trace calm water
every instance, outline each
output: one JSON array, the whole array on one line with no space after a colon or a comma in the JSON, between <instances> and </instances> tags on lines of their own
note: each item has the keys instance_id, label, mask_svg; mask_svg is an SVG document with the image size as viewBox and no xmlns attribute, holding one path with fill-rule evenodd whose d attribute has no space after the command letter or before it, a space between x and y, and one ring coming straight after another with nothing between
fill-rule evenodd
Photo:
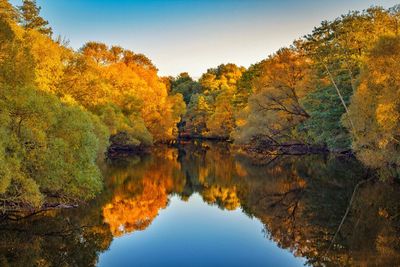
<instances>
[{"instance_id":1,"label":"calm water","mask_svg":"<svg viewBox=\"0 0 400 267\"><path fill-rule=\"evenodd\" d=\"M368 174L356 161L326 156L282 157L266 165L256 165L246 158L231 154L224 144L186 144L178 148L159 148L149 156L110 161L103 169L106 179L104 192L92 202L75 210L51 211L14 222L4 221L0 224L0 266L304 266L400 266L400 190L398 185L370 182L361 187L355 196L353 205L337 237L332 239L346 210L355 185Z\"/></svg>"}]
</instances>

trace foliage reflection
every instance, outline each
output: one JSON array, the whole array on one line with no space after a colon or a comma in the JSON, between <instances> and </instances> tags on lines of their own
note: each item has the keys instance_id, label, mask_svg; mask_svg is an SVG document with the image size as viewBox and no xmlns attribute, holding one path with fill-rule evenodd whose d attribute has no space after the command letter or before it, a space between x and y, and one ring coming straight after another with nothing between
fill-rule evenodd
<instances>
[{"instance_id":1,"label":"foliage reflection","mask_svg":"<svg viewBox=\"0 0 400 267\"><path fill-rule=\"evenodd\" d=\"M228 145L197 143L188 143L175 148L157 148L150 156L114 161L105 166L103 172L107 178L104 193L93 202L74 210L52 211L14 222L3 221L0 227L0 266L47 266L96 265L99 253L108 249L113 238L136 231L145 230L158 215L160 210L167 208L170 196L176 195L185 201L194 193L199 193L206 203L228 210L242 209L247 216L258 218L265 227L264 232L267 237L297 256L305 257L310 265L317 266L373 265L394 266L400 261L400 198L397 193L399 185L372 181L363 185L356 193L352 207L337 237L333 239L344 214L356 184L368 174L355 160L325 156L282 157L266 166L258 165L246 158L231 154Z\"/></svg>"}]
</instances>

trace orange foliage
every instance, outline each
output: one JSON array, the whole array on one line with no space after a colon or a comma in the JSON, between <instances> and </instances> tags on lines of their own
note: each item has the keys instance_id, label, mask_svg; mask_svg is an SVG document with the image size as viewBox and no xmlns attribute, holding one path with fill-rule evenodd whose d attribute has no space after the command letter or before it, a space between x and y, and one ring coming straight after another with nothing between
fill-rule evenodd
<instances>
[{"instance_id":1,"label":"orange foliage","mask_svg":"<svg viewBox=\"0 0 400 267\"><path fill-rule=\"evenodd\" d=\"M103 214L105 222L109 224L111 233L115 236L120 236L124 234L139 230L143 230L147 228L155 217L158 215L158 211L166 207L168 202L166 188L154 180L147 180L142 180L143 192L133 197L125 198L124 193L115 195L112 202L103 207Z\"/></svg>"}]
</instances>

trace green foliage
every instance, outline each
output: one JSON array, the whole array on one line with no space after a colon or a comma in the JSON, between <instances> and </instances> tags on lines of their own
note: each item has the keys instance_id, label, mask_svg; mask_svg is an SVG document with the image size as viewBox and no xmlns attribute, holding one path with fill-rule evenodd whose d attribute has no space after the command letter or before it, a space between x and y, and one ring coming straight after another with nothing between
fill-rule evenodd
<instances>
[{"instance_id":1,"label":"green foliage","mask_svg":"<svg viewBox=\"0 0 400 267\"><path fill-rule=\"evenodd\" d=\"M342 150L349 149L351 145L351 137L348 130L342 125L342 118L345 117L346 109L341 102L340 97L334 86L337 86L347 107L351 97L356 89L363 63L363 59L380 36L398 32L398 12L394 9L386 10L380 7L373 7L361 12L350 12L330 22L325 20L320 26L315 28L312 33L306 36L303 41L296 44L313 59L313 66L316 72L316 91L308 95L303 102L311 118L299 127L309 131L309 135L315 142L326 145L333 150L337 149ZM351 121L360 115L350 117Z\"/></svg>"},{"instance_id":2,"label":"green foliage","mask_svg":"<svg viewBox=\"0 0 400 267\"><path fill-rule=\"evenodd\" d=\"M349 149L351 144L351 138L346 128L342 124L341 118L345 112L345 110L341 103L333 86L329 86L317 90L307 95L303 101L304 106L310 117L309 119L299 126L299 129L306 129L312 142L323 145L327 145L332 150L338 149L343 150ZM346 103L348 103L349 99L352 94L352 89L349 87L347 91L343 91Z\"/></svg>"},{"instance_id":3,"label":"green foliage","mask_svg":"<svg viewBox=\"0 0 400 267\"><path fill-rule=\"evenodd\" d=\"M205 135L208 130L206 125L207 119L211 112L207 99L207 97L201 94L193 94L188 107L188 111L185 118L186 124L185 131L188 131L191 135L199 137Z\"/></svg>"},{"instance_id":4,"label":"green foliage","mask_svg":"<svg viewBox=\"0 0 400 267\"><path fill-rule=\"evenodd\" d=\"M399 32L399 8L386 9L373 7L361 12L351 12L332 21L324 21L308 35L247 69L231 64L223 64L207 70L197 82L185 72L175 78L159 78L156 66L144 55L119 47L97 42L88 42L78 51L74 51L62 44L51 39L52 31L47 21L42 18L35 0L24 0L18 11L6 0L0 0L0 114L0 201L7 208L38 207L47 201L47 196L55 196L65 200L87 200L94 197L102 188L102 179L96 161L104 156L110 141L118 145L136 148L172 140L178 136L178 122L181 135L205 138L234 138L237 144L266 143L302 142L328 146L332 151L352 148L367 166L384 170L386 177L398 177L400 128L398 95L399 43L397 36ZM215 200L215 194L226 192L217 187L207 189L209 199Z\"/></svg>"},{"instance_id":5,"label":"green foliage","mask_svg":"<svg viewBox=\"0 0 400 267\"><path fill-rule=\"evenodd\" d=\"M198 93L202 91L201 85L197 82L192 79L187 73L181 73L177 78L172 80L171 84L171 88L172 94L176 94L178 93L183 95L183 98L186 104L189 104L192 95Z\"/></svg>"},{"instance_id":6,"label":"green foliage","mask_svg":"<svg viewBox=\"0 0 400 267\"><path fill-rule=\"evenodd\" d=\"M107 136L102 129L102 134L98 135L100 131L96 126L91 115L80 107L64 104L54 96L48 94L31 87L3 87L0 98L5 100L1 102L0 109L2 116L1 132L4 138L2 141L0 157L5 158L4 162L5 166L1 180L1 186L2 198L14 205L29 205L33 207L39 207L46 195L55 195L67 199L81 199L86 200L91 198L100 191L102 179L96 161L99 150L99 144L106 144Z\"/></svg>"},{"instance_id":7,"label":"green foliage","mask_svg":"<svg viewBox=\"0 0 400 267\"><path fill-rule=\"evenodd\" d=\"M126 117L120 109L116 106L111 104L106 105L97 107L95 111L98 115L101 121L109 128L112 135L116 135L120 132L123 132L129 136L127 138L131 141L126 141L127 144L134 145L141 145L148 146L153 144L153 139L151 133L149 132L139 114L131 114L130 118Z\"/></svg>"},{"instance_id":8,"label":"green foliage","mask_svg":"<svg viewBox=\"0 0 400 267\"><path fill-rule=\"evenodd\" d=\"M243 72L241 77L237 84L237 89L232 101L233 106L237 109L244 109L248 101L249 96L254 92L254 82L261 74L261 68L262 62L251 65L248 69L247 69Z\"/></svg>"},{"instance_id":9,"label":"green foliage","mask_svg":"<svg viewBox=\"0 0 400 267\"><path fill-rule=\"evenodd\" d=\"M103 155L108 145L108 130L98 117L89 112L67 97L60 99L55 95L47 93L48 89L40 90L35 85L42 86L53 82L43 83L44 79L40 74L47 71L43 66L53 69L47 65L46 57L42 57L43 61L39 66L35 58L37 51L35 47L44 39L45 44L53 45L52 41L45 36L41 37L34 28L26 32L16 24L16 19L11 8L6 15L0 16L0 33L3 41L0 47L0 134L1 138L0 147L0 190L2 209L10 209L15 210L27 208L37 208L47 201L47 196L54 196L66 201L88 200L94 197L102 188L102 177L95 161ZM53 66L61 66L65 63L60 59L54 58Z\"/></svg>"},{"instance_id":10,"label":"green foliage","mask_svg":"<svg viewBox=\"0 0 400 267\"><path fill-rule=\"evenodd\" d=\"M238 91L238 84L245 69L234 64L223 64L215 68L208 69L206 73L200 78L198 83L193 81L187 74L183 73L175 80L179 83L177 87L173 87L173 91L180 92L186 98L190 97L186 114L183 118L183 129L184 135L212 138L220 138L225 139L229 137L235 126L235 121L236 115L241 109L237 103L239 97L242 93Z\"/></svg>"}]
</instances>

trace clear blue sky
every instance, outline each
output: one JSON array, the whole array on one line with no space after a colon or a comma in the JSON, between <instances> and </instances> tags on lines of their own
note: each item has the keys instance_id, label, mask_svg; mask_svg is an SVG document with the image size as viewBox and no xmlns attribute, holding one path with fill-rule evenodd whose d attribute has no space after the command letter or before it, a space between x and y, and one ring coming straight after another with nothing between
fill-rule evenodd
<instances>
[{"instance_id":1,"label":"clear blue sky","mask_svg":"<svg viewBox=\"0 0 400 267\"><path fill-rule=\"evenodd\" d=\"M196 78L208 68L224 63L232 62L246 67L265 58L281 47L289 45L293 40L308 33L324 19L333 19L350 10L362 10L374 5L390 7L399 2L394 0L292 0L169 0L36 0L42 8L42 16L49 21L55 33L61 35L69 40L72 47L76 49L80 47L87 41L100 41L125 47L148 56L158 67L161 75L176 75L186 70ZM14 4L20 4L22 0L10 0Z\"/></svg>"}]
</instances>

